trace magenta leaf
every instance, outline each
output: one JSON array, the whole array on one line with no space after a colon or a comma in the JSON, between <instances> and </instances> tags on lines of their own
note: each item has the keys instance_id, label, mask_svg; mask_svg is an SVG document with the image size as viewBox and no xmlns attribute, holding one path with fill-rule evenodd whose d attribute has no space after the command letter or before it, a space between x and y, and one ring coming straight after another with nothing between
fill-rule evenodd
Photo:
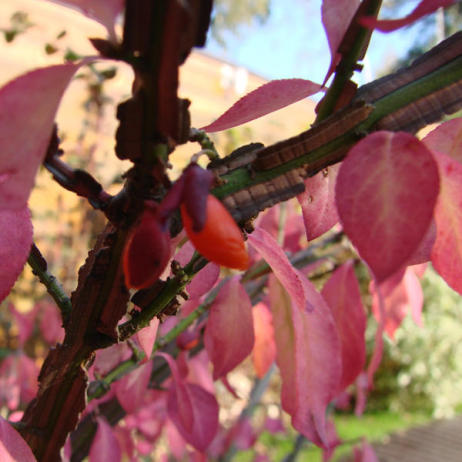
<instances>
[{"instance_id":1,"label":"magenta leaf","mask_svg":"<svg viewBox=\"0 0 462 462\"><path fill-rule=\"evenodd\" d=\"M210 309L204 336L204 343L208 354L214 366L213 373L214 380L224 376L238 365L251 353L254 343L254 334L251 302L245 290L240 283L237 277L234 277L221 288Z\"/></svg>"},{"instance_id":2,"label":"magenta leaf","mask_svg":"<svg viewBox=\"0 0 462 462\"><path fill-rule=\"evenodd\" d=\"M61 342L64 338L64 330L62 324L62 320L60 312L56 305L48 302L44 302L40 304L40 329L44 338L50 345L54 345L58 342Z\"/></svg>"},{"instance_id":3,"label":"magenta leaf","mask_svg":"<svg viewBox=\"0 0 462 462\"><path fill-rule=\"evenodd\" d=\"M30 220L30 213L27 206L22 206L16 210L0 210L0 258L1 262L0 269L0 302L8 295L17 278L21 272L28 257L32 242L32 224ZM0 186L0 196L1 194L1 184Z\"/></svg>"},{"instance_id":4,"label":"magenta leaf","mask_svg":"<svg viewBox=\"0 0 462 462\"><path fill-rule=\"evenodd\" d=\"M324 286L322 292L323 296L331 310L336 324L339 335L343 368L343 374L340 382L339 393L354 381L363 369L366 357L365 345L366 314L361 299L359 285L354 272L353 262L350 261L337 268Z\"/></svg>"},{"instance_id":5,"label":"magenta leaf","mask_svg":"<svg viewBox=\"0 0 462 462\"><path fill-rule=\"evenodd\" d=\"M89 462L99 462L103 460L114 462L119 462L121 459L121 452L119 444L112 427L111 427L104 417L97 417L97 430L89 451Z\"/></svg>"},{"instance_id":6,"label":"magenta leaf","mask_svg":"<svg viewBox=\"0 0 462 462\"><path fill-rule=\"evenodd\" d=\"M2 109L0 116L0 209L17 209L23 207L26 203L33 185L36 173L46 153L51 134L56 112L63 93L69 82L79 66L74 64L64 64L34 70L11 81L0 89L0 105Z\"/></svg>"},{"instance_id":7,"label":"magenta leaf","mask_svg":"<svg viewBox=\"0 0 462 462\"><path fill-rule=\"evenodd\" d=\"M169 391L168 400L168 415L178 430L181 435L188 443L199 451L205 451L212 441L218 429L218 404L213 394L210 393L198 385L187 383L181 375L175 362L172 357L164 353L159 353L168 363L172 373L173 383Z\"/></svg>"},{"instance_id":8,"label":"magenta leaf","mask_svg":"<svg viewBox=\"0 0 462 462\"><path fill-rule=\"evenodd\" d=\"M326 34L331 54L331 64L326 79L327 79L332 72L334 70L340 59L338 52L341 43L357 10L361 0L323 0L321 12L322 16L322 21Z\"/></svg>"},{"instance_id":9,"label":"magenta leaf","mask_svg":"<svg viewBox=\"0 0 462 462\"><path fill-rule=\"evenodd\" d=\"M421 325L421 312L423 304L423 295L420 283L412 268L409 267L405 270L401 270L385 281L380 284L380 290L383 297L384 309L384 329L388 336L393 340L396 329L400 326L406 315L410 312L417 324ZM380 321L380 295L375 289L373 284L371 285L372 303L372 310L376 318Z\"/></svg>"},{"instance_id":10,"label":"magenta leaf","mask_svg":"<svg viewBox=\"0 0 462 462\"><path fill-rule=\"evenodd\" d=\"M0 416L0 460L3 462L37 462L30 448L20 435L4 418Z\"/></svg>"},{"instance_id":11,"label":"magenta leaf","mask_svg":"<svg viewBox=\"0 0 462 462\"><path fill-rule=\"evenodd\" d=\"M268 308L264 303L260 302L252 308L255 342L252 354L253 364L257 377L263 378L274 361L276 356L276 346L274 338L274 330L271 313Z\"/></svg>"},{"instance_id":12,"label":"magenta leaf","mask_svg":"<svg viewBox=\"0 0 462 462\"><path fill-rule=\"evenodd\" d=\"M119 402L127 414L134 413L143 406L147 398L146 390L149 382L152 369L152 362L149 361L139 367L124 377L114 385L115 393Z\"/></svg>"},{"instance_id":13,"label":"magenta leaf","mask_svg":"<svg viewBox=\"0 0 462 462\"><path fill-rule=\"evenodd\" d=\"M280 283L271 274L269 287L277 350L277 362L282 378L281 402L283 409L291 415L293 426L315 444L325 447L330 447L326 418L326 407L333 399L339 387L342 372L340 344L334 320L330 310L322 297L308 280L304 279L303 283L311 304L316 307L311 312L294 307L288 294Z\"/></svg>"},{"instance_id":14,"label":"magenta leaf","mask_svg":"<svg viewBox=\"0 0 462 462\"><path fill-rule=\"evenodd\" d=\"M150 322L148 326L140 330L136 335L136 337L142 349L145 354L147 359L149 359L151 355L152 351L156 338L157 332L159 325L159 319L155 317Z\"/></svg>"},{"instance_id":15,"label":"magenta leaf","mask_svg":"<svg viewBox=\"0 0 462 462\"><path fill-rule=\"evenodd\" d=\"M422 141L430 150L441 152L448 155L454 159L462 163L462 117L458 118L455 118L445 122L440 125L428 134L425 137Z\"/></svg>"},{"instance_id":16,"label":"magenta leaf","mask_svg":"<svg viewBox=\"0 0 462 462\"><path fill-rule=\"evenodd\" d=\"M435 220L437 231L436 239L432 250L431 259L433 265L435 269L452 288L462 294L462 237L460 231L462 228L462 209L461 205L462 189L462 164L448 156L442 153L434 152L440 170L441 182L440 193L435 210Z\"/></svg>"},{"instance_id":17,"label":"magenta leaf","mask_svg":"<svg viewBox=\"0 0 462 462\"><path fill-rule=\"evenodd\" d=\"M203 269L199 271L189 284L186 286L187 292L192 299L199 299L203 295L210 291L217 281L219 277L220 271L220 266L210 261Z\"/></svg>"},{"instance_id":18,"label":"magenta leaf","mask_svg":"<svg viewBox=\"0 0 462 462\"><path fill-rule=\"evenodd\" d=\"M437 165L431 153L424 144L411 135L403 132L394 133L381 131L368 136L351 149L341 166L337 179L336 187L337 209L345 232L356 247L360 255L367 263L380 283L400 268L416 251L430 226L439 189L439 177Z\"/></svg>"},{"instance_id":19,"label":"magenta leaf","mask_svg":"<svg viewBox=\"0 0 462 462\"><path fill-rule=\"evenodd\" d=\"M51 1L75 7L85 15L99 22L105 26L108 31L110 39L115 42L116 38L115 30L114 28L117 17L123 10L125 2L124 0L100 0L96 1L92 0L49 0Z\"/></svg>"},{"instance_id":20,"label":"magenta leaf","mask_svg":"<svg viewBox=\"0 0 462 462\"><path fill-rule=\"evenodd\" d=\"M422 17L432 13L442 7L447 7L455 3L458 0L421 0L421 1L412 12L403 18L392 20L378 20L374 17L367 17L359 18L359 22L366 27L377 29L384 32L390 32L413 23Z\"/></svg>"},{"instance_id":21,"label":"magenta leaf","mask_svg":"<svg viewBox=\"0 0 462 462\"><path fill-rule=\"evenodd\" d=\"M22 313L15 308L13 304L10 303L8 306L9 311L13 317L18 330L18 339L19 347L22 348L24 344L30 337L33 332L35 325L35 317L36 319L38 305L28 312Z\"/></svg>"},{"instance_id":22,"label":"magenta leaf","mask_svg":"<svg viewBox=\"0 0 462 462\"><path fill-rule=\"evenodd\" d=\"M274 80L264 84L255 90L246 95L239 100L216 120L202 129L209 132L214 132L228 129L253 120L280 109L314 94L321 90L321 85L312 82L307 79L290 79Z\"/></svg>"},{"instance_id":23,"label":"magenta leaf","mask_svg":"<svg viewBox=\"0 0 462 462\"><path fill-rule=\"evenodd\" d=\"M305 191L297 197L302 209L307 238L309 241L323 234L334 226L339 221L335 200L335 186L339 165L335 165L305 180Z\"/></svg>"},{"instance_id":24,"label":"magenta leaf","mask_svg":"<svg viewBox=\"0 0 462 462\"><path fill-rule=\"evenodd\" d=\"M296 269L292 266L283 250L276 241L268 232L261 228L257 228L249 235L248 240L249 244L254 247L257 252L263 257L272 269L274 274L288 292L294 304L301 310L311 310L314 308L306 294L304 281L305 277Z\"/></svg>"}]
</instances>

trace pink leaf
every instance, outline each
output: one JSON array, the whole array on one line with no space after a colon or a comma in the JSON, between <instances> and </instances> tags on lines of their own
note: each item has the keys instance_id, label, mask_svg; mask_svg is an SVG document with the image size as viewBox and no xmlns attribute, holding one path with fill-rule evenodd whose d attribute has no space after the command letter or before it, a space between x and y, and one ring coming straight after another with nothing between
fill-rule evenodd
<instances>
[{"instance_id":1,"label":"pink leaf","mask_svg":"<svg viewBox=\"0 0 462 462\"><path fill-rule=\"evenodd\" d=\"M339 393L352 383L363 369L365 362L365 342L366 314L361 299L359 285L354 272L353 262L351 261L336 269L323 288L322 294L332 312L336 324L340 339L343 372L338 392Z\"/></svg>"},{"instance_id":2,"label":"pink leaf","mask_svg":"<svg viewBox=\"0 0 462 462\"><path fill-rule=\"evenodd\" d=\"M297 270L292 266L283 250L272 236L267 232L261 228L257 228L248 236L248 241L266 261L272 269L274 274L288 292L294 304L301 310L311 310L314 308L306 294L304 281L305 277Z\"/></svg>"},{"instance_id":3,"label":"pink leaf","mask_svg":"<svg viewBox=\"0 0 462 462\"><path fill-rule=\"evenodd\" d=\"M159 318L153 318L150 322L148 326L140 330L136 335L136 337L142 349L145 354L147 359L149 359L151 355L152 351L156 338L157 332L159 325Z\"/></svg>"},{"instance_id":4,"label":"pink leaf","mask_svg":"<svg viewBox=\"0 0 462 462\"><path fill-rule=\"evenodd\" d=\"M40 329L45 340L51 345L53 345L63 340L64 336L64 330L62 326L62 320L61 315L57 306L51 303L45 302L40 305Z\"/></svg>"},{"instance_id":5,"label":"pink leaf","mask_svg":"<svg viewBox=\"0 0 462 462\"><path fill-rule=\"evenodd\" d=\"M287 106L314 94L321 90L321 86L308 80L293 79L272 80L246 95L239 100L216 120L202 129L209 132L214 132L228 129L253 120Z\"/></svg>"},{"instance_id":6,"label":"pink leaf","mask_svg":"<svg viewBox=\"0 0 462 462\"><path fill-rule=\"evenodd\" d=\"M111 40L115 42L116 36L114 28L117 17L123 10L125 1L123 0L100 0L96 1L92 0L50 0L55 2L75 7L87 16L103 24L107 29Z\"/></svg>"},{"instance_id":7,"label":"pink leaf","mask_svg":"<svg viewBox=\"0 0 462 462\"><path fill-rule=\"evenodd\" d=\"M460 118L455 118L445 122L440 125L428 134L425 137L422 141L430 150L441 152L462 163L462 117Z\"/></svg>"},{"instance_id":8,"label":"pink leaf","mask_svg":"<svg viewBox=\"0 0 462 462\"><path fill-rule=\"evenodd\" d=\"M394 340L394 334L396 330L401 324L409 311L413 314L413 317L416 322L421 324L421 312L423 304L423 295L420 283L412 268L408 267L405 271L403 270L398 272L384 282L380 284L380 290L383 297L384 306L385 310L384 329L390 338ZM379 294L375 289L372 283L371 290L373 298L372 309L376 318L380 321L379 298Z\"/></svg>"},{"instance_id":9,"label":"pink leaf","mask_svg":"<svg viewBox=\"0 0 462 462\"><path fill-rule=\"evenodd\" d=\"M32 242L32 224L30 220L30 213L27 206L22 206L17 210L0 210L0 258L1 262L0 269L0 302L8 295L17 278L21 272L29 254ZM0 198L1 196L1 179L0 181Z\"/></svg>"},{"instance_id":10,"label":"pink leaf","mask_svg":"<svg viewBox=\"0 0 462 462\"><path fill-rule=\"evenodd\" d=\"M37 462L30 448L20 435L4 418L0 416L0 460L3 462Z\"/></svg>"},{"instance_id":11,"label":"pink leaf","mask_svg":"<svg viewBox=\"0 0 462 462\"><path fill-rule=\"evenodd\" d=\"M212 441L218 429L218 403L213 395L199 386L185 382L182 376L180 375L175 362L170 356L164 353L159 353L168 363L172 372L173 384L169 391L168 400L168 415L177 428L182 437L195 448L200 451L205 451Z\"/></svg>"},{"instance_id":12,"label":"pink leaf","mask_svg":"<svg viewBox=\"0 0 462 462\"><path fill-rule=\"evenodd\" d=\"M195 299L199 298L213 288L218 279L220 271L220 266L212 262L209 262L193 279L186 287L188 293L191 298Z\"/></svg>"},{"instance_id":13,"label":"pink leaf","mask_svg":"<svg viewBox=\"0 0 462 462\"><path fill-rule=\"evenodd\" d=\"M91 445L89 453L89 462L98 462L106 460L106 461L117 462L121 460L121 450L117 439L112 428L108 423L105 418L97 417L97 425L98 423L96 434Z\"/></svg>"},{"instance_id":14,"label":"pink leaf","mask_svg":"<svg viewBox=\"0 0 462 462\"><path fill-rule=\"evenodd\" d=\"M31 335L34 329L35 322L35 318L37 313L37 304L33 309L26 313L21 313L15 308L13 304L9 304L8 308L13 317L18 329L18 342L20 347L22 348Z\"/></svg>"},{"instance_id":15,"label":"pink leaf","mask_svg":"<svg viewBox=\"0 0 462 462\"><path fill-rule=\"evenodd\" d=\"M462 164L442 153L434 152L440 170L441 182L440 193L435 210L435 219L437 231L436 239L432 251L431 260L435 269L454 290L462 294L462 237L460 231L462 228Z\"/></svg>"},{"instance_id":16,"label":"pink leaf","mask_svg":"<svg viewBox=\"0 0 462 462\"><path fill-rule=\"evenodd\" d=\"M257 377L263 378L274 361L276 356L276 346L274 338L274 330L271 313L266 305L261 302L254 306L252 311L255 337L255 342L252 354L253 363Z\"/></svg>"},{"instance_id":17,"label":"pink leaf","mask_svg":"<svg viewBox=\"0 0 462 462\"><path fill-rule=\"evenodd\" d=\"M309 281L305 279L306 291L315 309L311 311L303 310L293 306L287 293L271 274L269 286L277 350L277 361L282 377L281 401L283 409L291 415L293 426L311 441L325 447L329 446L325 415L327 406L335 396L338 389L342 371L341 366L339 339L331 312L322 297L314 288Z\"/></svg>"},{"instance_id":18,"label":"pink leaf","mask_svg":"<svg viewBox=\"0 0 462 462\"><path fill-rule=\"evenodd\" d=\"M34 70L11 81L0 89L0 105L2 109L0 116L0 194L2 209L17 209L25 206L38 168L43 160L49 143L55 116L62 95L69 82L79 66L74 64L64 64Z\"/></svg>"},{"instance_id":19,"label":"pink leaf","mask_svg":"<svg viewBox=\"0 0 462 462\"><path fill-rule=\"evenodd\" d=\"M144 403L148 397L146 391L149 382L152 369L152 362L147 362L127 375L115 384L115 393L121 405L128 414L136 412Z\"/></svg>"},{"instance_id":20,"label":"pink leaf","mask_svg":"<svg viewBox=\"0 0 462 462\"><path fill-rule=\"evenodd\" d=\"M224 285L215 299L210 310L204 336L204 343L208 354L214 366L213 376L215 380L226 375L247 357L252 350L254 343L254 337L252 311L252 306L248 296L236 276Z\"/></svg>"},{"instance_id":21,"label":"pink leaf","mask_svg":"<svg viewBox=\"0 0 462 462\"><path fill-rule=\"evenodd\" d=\"M448 7L458 0L421 0L421 1L412 12L403 18L394 20L378 20L373 17L364 17L359 19L359 22L366 27L377 29L384 32L390 32L413 23L422 17L432 13L442 7Z\"/></svg>"},{"instance_id":22,"label":"pink leaf","mask_svg":"<svg viewBox=\"0 0 462 462\"><path fill-rule=\"evenodd\" d=\"M322 16L322 21L326 34L331 54L331 59L330 70L326 78L327 79L331 72L334 70L340 59L338 52L339 47L360 3L360 0L323 0L321 12Z\"/></svg>"},{"instance_id":23,"label":"pink leaf","mask_svg":"<svg viewBox=\"0 0 462 462\"><path fill-rule=\"evenodd\" d=\"M329 167L326 171L320 172L314 176L305 180L305 191L297 197L302 209L307 238L309 241L323 234L335 225L338 221L338 216L335 201L335 183L339 168L339 165Z\"/></svg>"},{"instance_id":24,"label":"pink leaf","mask_svg":"<svg viewBox=\"0 0 462 462\"><path fill-rule=\"evenodd\" d=\"M368 136L351 149L343 163L338 174L336 187L337 207L344 230L380 282L395 272L409 259L419 246L431 223L433 212L439 190L439 178L437 166L429 149L413 136L403 132L394 133L381 131Z\"/></svg>"}]
</instances>

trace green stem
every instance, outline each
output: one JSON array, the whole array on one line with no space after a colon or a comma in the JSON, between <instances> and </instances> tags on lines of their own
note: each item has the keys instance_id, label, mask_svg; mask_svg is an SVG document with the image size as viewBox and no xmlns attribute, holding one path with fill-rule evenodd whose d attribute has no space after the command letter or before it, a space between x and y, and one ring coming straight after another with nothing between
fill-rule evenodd
<instances>
[{"instance_id":1,"label":"green stem","mask_svg":"<svg viewBox=\"0 0 462 462\"><path fill-rule=\"evenodd\" d=\"M363 57L372 33L370 29L356 25L357 29L353 44L342 58L336 69L335 77L327 92L319 106L319 110L316 119L316 123L322 121L334 112L336 105L352 75L357 68L357 64ZM382 4L382 0L374 0L369 2L364 13L365 16L376 16ZM360 5L359 9L362 9Z\"/></svg>"},{"instance_id":2,"label":"green stem","mask_svg":"<svg viewBox=\"0 0 462 462\"><path fill-rule=\"evenodd\" d=\"M47 262L35 244L33 243L27 262L32 269L33 273L38 277L42 284L46 287L47 291L54 300L61 312L64 326L66 324L72 310L72 304L70 299L65 292L55 276L48 272L47 267Z\"/></svg>"}]
</instances>

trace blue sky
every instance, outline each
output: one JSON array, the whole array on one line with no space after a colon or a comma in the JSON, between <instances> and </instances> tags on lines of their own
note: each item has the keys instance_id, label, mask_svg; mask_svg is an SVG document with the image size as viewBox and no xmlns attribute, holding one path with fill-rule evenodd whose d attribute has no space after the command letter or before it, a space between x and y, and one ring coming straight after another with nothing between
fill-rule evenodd
<instances>
[{"instance_id":1,"label":"blue sky","mask_svg":"<svg viewBox=\"0 0 462 462\"><path fill-rule=\"evenodd\" d=\"M214 55L246 68L268 79L297 77L322 82L330 61L329 50L320 19L320 8L321 0L271 0L271 16L265 24L242 28L238 37L230 35L227 39L227 48L223 49L218 45L209 40L206 50ZM357 77L358 83L363 83L386 71L386 66L402 55L411 44L417 28L416 27L388 34L374 33L365 64L363 75ZM403 13L412 10L418 0L403 0Z\"/></svg>"}]
</instances>

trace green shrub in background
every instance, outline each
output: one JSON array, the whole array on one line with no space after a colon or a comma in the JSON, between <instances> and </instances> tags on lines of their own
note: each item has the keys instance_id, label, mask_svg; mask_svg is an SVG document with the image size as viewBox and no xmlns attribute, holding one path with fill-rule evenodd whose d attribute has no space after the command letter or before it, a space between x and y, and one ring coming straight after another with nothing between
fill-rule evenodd
<instances>
[{"instance_id":1,"label":"green shrub in background","mask_svg":"<svg viewBox=\"0 0 462 462\"><path fill-rule=\"evenodd\" d=\"M369 398L368 411L381 410L389 410L393 412L426 412L435 417L451 417L462 403L462 364L459 360L462 356L462 302L457 294L453 291L429 268L426 272L422 282L424 292L423 327L418 327L408 315L402 325L396 332L394 341L386 340L383 362L376 374L375 386Z\"/></svg>"}]
</instances>

